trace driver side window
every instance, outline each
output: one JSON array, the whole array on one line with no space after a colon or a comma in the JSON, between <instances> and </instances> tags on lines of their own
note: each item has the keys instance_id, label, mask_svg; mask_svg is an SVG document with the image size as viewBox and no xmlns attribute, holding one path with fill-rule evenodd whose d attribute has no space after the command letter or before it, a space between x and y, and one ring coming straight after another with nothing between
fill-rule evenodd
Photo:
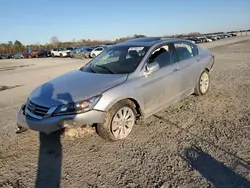
<instances>
[{"instance_id":1,"label":"driver side window","mask_svg":"<svg viewBox=\"0 0 250 188\"><path fill-rule=\"evenodd\" d=\"M157 62L159 64L160 68L170 65L174 63L173 52L171 49L170 45L164 45L160 47L155 50L151 55L148 62L149 64L155 62Z\"/></svg>"}]
</instances>

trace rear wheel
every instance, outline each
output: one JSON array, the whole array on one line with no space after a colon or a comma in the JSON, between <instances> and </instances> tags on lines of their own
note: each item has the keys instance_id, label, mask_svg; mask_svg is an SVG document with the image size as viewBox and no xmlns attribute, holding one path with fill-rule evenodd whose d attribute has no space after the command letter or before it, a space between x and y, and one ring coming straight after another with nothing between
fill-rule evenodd
<instances>
[{"instance_id":1,"label":"rear wheel","mask_svg":"<svg viewBox=\"0 0 250 188\"><path fill-rule=\"evenodd\" d=\"M55 57L53 53L50 55L54 58Z\"/></svg>"},{"instance_id":2,"label":"rear wheel","mask_svg":"<svg viewBox=\"0 0 250 188\"><path fill-rule=\"evenodd\" d=\"M96 54L93 53L92 56L94 59L96 56Z\"/></svg>"},{"instance_id":3,"label":"rear wheel","mask_svg":"<svg viewBox=\"0 0 250 188\"><path fill-rule=\"evenodd\" d=\"M64 57L63 56L61 52L60 54L60 58Z\"/></svg>"},{"instance_id":4,"label":"rear wheel","mask_svg":"<svg viewBox=\"0 0 250 188\"><path fill-rule=\"evenodd\" d=\"M124 139L130 134L135 124L136 120L136 111L133 102L129 100L123 100L114 105L107 113L103 124L97 124L97 133L104 139L110 141L115 141L119 140Z\"/></svg>"},{"instance_id":5,"label":"rear wheel","mask_svg":"<svg viewBox=\"0 0 250 188\"><path fill-rule=\"evenodd\" d=\"M195 88L195 90L194 94L199 95L197 96L204 95L209 91L210 85L210 79L209 72L206 70L204 70L201 75L200 74L199 80Z\"/></svg>"}]
</instances>

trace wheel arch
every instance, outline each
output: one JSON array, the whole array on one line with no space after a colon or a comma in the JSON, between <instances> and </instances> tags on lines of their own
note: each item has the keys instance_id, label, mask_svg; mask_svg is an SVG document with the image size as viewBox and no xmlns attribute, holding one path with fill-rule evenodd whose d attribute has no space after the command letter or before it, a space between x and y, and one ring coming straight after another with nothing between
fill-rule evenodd
<instances>
[{"instance_id":1,"label":"wheel arch","mask_svg":"<svg viewBox=\"0 0 250 188\"><path fill-rule=\"evenodd\" d=\"M128 100L132 102L138 114L136 115L141 116L142 116L144 115L143 110L143 105L142 105L143 103L139 100L134 97L119 97L114 100L110 101L105 107L102 105L98 106L100 105L95 106L95 109L100 110L106 111L106 112L110 110L114 105L124 100ZM105 102L105 99L104 100Z\"/></svg>"}]
</instances>

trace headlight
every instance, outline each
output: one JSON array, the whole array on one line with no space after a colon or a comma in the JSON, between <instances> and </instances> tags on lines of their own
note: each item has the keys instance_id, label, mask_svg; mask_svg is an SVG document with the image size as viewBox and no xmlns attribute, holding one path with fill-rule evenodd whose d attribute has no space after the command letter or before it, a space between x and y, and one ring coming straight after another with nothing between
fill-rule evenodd
<instances>
[{"instance_id":1,"label":"headlight","mask_svg":"<svg viewBox=\"0 0 250 188\"><path fill-rule=\"evenodd\" d=\"M58 107L55 112L54 115L61 115L76 114L85 112L91 110L97 103L101 97L101 95L97 95L99 96L92 97L86 100L81 101L77 102L74 102L58 106Z\"/></svg>"}]
</instances>

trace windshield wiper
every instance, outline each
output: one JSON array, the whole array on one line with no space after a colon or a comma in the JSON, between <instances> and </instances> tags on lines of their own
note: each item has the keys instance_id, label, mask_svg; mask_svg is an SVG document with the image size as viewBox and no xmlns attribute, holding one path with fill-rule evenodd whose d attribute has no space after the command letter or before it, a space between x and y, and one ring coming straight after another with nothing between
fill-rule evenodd
<instances>
[{"instance_id":1,"label":"windshield wiper","mask_svg":"<svg viewBox=\"0 0 250 188\"><path fill-rule=\"evenodd\" d=\"M94 66L99 67L103 69L104 69L113 74L115 74L115 72L114 72L108 68L104 66L100 65L96 65Z\"/></svg>"}]
</instances>

